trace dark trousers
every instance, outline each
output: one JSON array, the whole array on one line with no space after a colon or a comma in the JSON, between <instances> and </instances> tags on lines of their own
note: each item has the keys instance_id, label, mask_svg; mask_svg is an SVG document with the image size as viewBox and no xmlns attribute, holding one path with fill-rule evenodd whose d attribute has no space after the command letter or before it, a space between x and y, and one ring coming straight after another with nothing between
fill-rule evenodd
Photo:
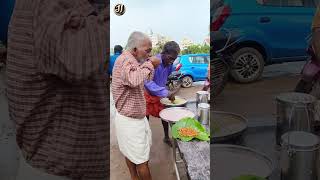
<instances>
[{"instance_id":1,"label":"dark trousers","mask_svg":"<svg viewBox=\"0 0 320 180\"><path fill-rule=\"evenodd\" d=\"M163 126L164 134L165 138L169 138L169 123L168 122L161 119L162 125ZM149 116L146 116L148 120L149 122Z\"/></svg>"}]
</instances>

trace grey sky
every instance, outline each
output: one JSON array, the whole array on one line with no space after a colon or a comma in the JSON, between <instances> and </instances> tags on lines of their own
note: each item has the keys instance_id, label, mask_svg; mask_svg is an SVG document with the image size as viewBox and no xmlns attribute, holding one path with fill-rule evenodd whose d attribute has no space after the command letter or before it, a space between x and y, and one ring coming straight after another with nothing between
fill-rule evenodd
<instances>
[{"instance_id":1,"label":"grey sky","mask_svg":"<svg viewBox=\"0 0 320 180\"><path fill-rule=\"evenodd\" d=\"M202 43L209 32L210 10L210 0L111 0L110 3L111 11L110 9L111 19L110 28L111 32L110 36L111 49L114 45L119 44L125 46L130 33L135 30L145 32L149 31L151 28L154 33L158 33L162 35L167 36L178 42L179 42L185 37L189 38L196 43ZM126 12L124 15L120 16L115 15L113 10L114 6L119 3L126 5Z\"/></svg>"}]
</instances>

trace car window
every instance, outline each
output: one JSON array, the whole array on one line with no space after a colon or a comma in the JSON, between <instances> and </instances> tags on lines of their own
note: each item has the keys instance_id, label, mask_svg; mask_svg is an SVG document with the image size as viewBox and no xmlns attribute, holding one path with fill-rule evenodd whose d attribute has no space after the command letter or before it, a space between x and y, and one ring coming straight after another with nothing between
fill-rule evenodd
<instances>
[{"instance_id":1,"label":"car window","mask_svg":"<svg viewBox=\"0 0 320 180\"><path fill-rule=\"evenodd\" d=\"M209 61L206 56L193 56L189 57L190 62L196 64L208 64L208 60Z\"/></svg>"},{"instance_id":2,"label":"car window","mask_svg":"<svg viewBox=\"0 0 320 180\"><path fill-rule=\"evenodd\" d=\"M205 56L205 64L209 64L209 62L210 58L207 56Z\"/></svg>"}]
</instances>

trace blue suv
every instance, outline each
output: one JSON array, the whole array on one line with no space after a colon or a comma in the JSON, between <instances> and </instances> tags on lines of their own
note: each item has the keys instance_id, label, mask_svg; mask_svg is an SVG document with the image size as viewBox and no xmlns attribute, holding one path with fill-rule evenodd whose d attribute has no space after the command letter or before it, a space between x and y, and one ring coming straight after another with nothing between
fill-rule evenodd
<instances>
[{"instance_id":1,"label":"blue suv","mask_svg":"<svg viewBox=\"0 0 320 180\"><path fill-rule=\"evenodd\" d=\"M224 2L220 1L210 11L214 14L211 20L211 31L234 29L241 29L242 35L233 53L234 64L230 73L233 78L238 82L245 83L257 80L261 77L264 67L264 65L268 65L277 63L306 60L307 56L306 52L307 44L306 39L311 32L311 25L319 0L230 0L225 0Z\"/></svg>"},{"instance_id":2,"label":"blue suv","mask_svg":"<svg viewBox=\"0 0 320 180\"><path fill-rule=\"evenodd\" d=\"M176 69L176 71L180 71L183 75L182 82L182 87L191 87L194 81L202 81L206 80L207 76L207 70L210 59L210 58L209 54L185 54L187 55L182 55L177 58L173 64Z\"/></svg>"}]
</instances>

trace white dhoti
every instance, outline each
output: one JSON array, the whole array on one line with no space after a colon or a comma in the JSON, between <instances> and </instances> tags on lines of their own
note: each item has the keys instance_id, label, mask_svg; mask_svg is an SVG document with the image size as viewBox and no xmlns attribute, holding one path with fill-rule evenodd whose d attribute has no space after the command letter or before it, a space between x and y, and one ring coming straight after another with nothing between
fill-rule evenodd
<instances>
[{"instance_id":1,"label":"white dhoti","mask_svg":"<svg viewBox=\"0 0 320 180\"><path fill-rule=\"evenodd\" d=\"M124 116L116 112L115 119L115 125L118 144L121 152L128 159L135 164L141 164L149 160L150 149L152 142L152 135L149 123L146 117L142 119L136 119Z\"/></svg>"}]
</instances>

